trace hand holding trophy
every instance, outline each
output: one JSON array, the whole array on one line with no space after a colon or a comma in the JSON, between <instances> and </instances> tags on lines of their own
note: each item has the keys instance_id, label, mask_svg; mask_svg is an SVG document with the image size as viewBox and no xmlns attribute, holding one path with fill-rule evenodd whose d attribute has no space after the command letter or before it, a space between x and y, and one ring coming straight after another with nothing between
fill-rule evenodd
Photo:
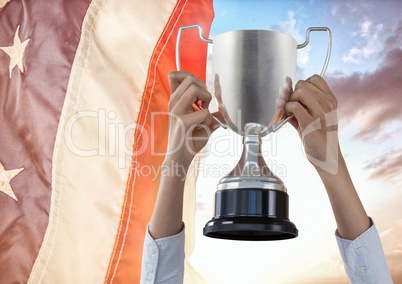
<instances>
[{"instance_id":1,"label":"hand holding trophy","mask_svg":"<svg viewBox=\"0 0 402 284\"><path fill-rule=\"evenodd\" d=\"M304 48L309 42L310 31L326 31L329 37L326 57L321 76L325 75L331 52L331 31L324 27L314 27L307 30L305 43L298 45L295 39L282 33L266 30L240 30L227 32L216 36L213 40L204 38L201 25L193 25L180 28L177 40L176 55L177 67L180 71L180 42L182 30L193 28L199 28L201 40L213 43L212 58L212 71L214 75L215 95L219 110L224 121L214 117L223 127L228 128L243 137L243 152L239 162L231 172L220 180L215 196L215 216L204 226L204 235L216 238L238 240L279 240L297 237L298 231L296 227L289 219L288 209L289 197L282 181L272 173L265 162L261 152L262 137L276 131L292 117L287 117L284 111L284 106L289 98L296 75L296 65L297 49Z\"/></svg>"}]
</instances>

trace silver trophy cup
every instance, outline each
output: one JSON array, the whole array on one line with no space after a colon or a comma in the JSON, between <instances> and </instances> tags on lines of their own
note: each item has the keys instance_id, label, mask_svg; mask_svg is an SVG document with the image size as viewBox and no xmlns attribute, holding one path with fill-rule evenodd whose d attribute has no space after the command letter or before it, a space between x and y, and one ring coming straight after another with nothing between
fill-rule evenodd
<instances>
[{"instance_id":1,"label":"silver trophy cup","mask_svg":"<svg viewBox=\"0 0 402 284\"><path fill-rule=\"evenodd\" d=\"M179 28L176 49L176 67L180 71L180 43L182 30L198 27L201 40L213 44L212 55L212 67L215 91L214 95L224 120L221 121L214 117L224 128L229 128L243 137L243 152L239 162L231 172L220 180L215 196L215 216L204 226L204 235L216 238L238 240L279 240L297 237L298 231L296 227L289 219L287 190L282 181L272 173L265 162L261 152L261 138L277 130L291 118L285 115L284 106L288 99L292 82L295 82L297 50L308 45L311 31L324 31L328 33L327 55L320 75L324 76L330 58L332 41L330 29L323 27L312 27L307 30L305 42L298 45L295 39L282 33L266 30L240 30L227 32L217 36L212 40L204 37L202 27L198 25L192 25Z\"/></svg>"}]
</instances>

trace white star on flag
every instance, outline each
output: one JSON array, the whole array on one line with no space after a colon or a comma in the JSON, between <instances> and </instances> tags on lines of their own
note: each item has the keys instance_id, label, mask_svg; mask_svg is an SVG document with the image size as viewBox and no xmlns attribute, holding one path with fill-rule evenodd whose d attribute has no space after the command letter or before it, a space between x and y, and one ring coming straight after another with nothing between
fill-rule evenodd
<instances>
[{"instance_id":1,"label":"white star on flag","mask_svg":"<svg viewBox=\"0 0 402 284\"><path fill-rule=\"evenodd\" d=\"M22 73L24 73L23 60L25 49L28 44L30 40L31 39L28 39L23 42L22 43L19 37L19 30L20 26L18 26L14 37L14 41L12 46L0 47L0 50L2 50L10 57L9 72L10 79L11 77L13 68L17 65L21 72Z\"/></svg>"},{"instance_id":2,"label":"white star on flag","mask_svg":"<svg viewBox=\"0 0 402 284\"><path fill-rule=\"evenodd\" d=\"M19 201L18 200L10 184L10 181L23 170L25 169L23 168L22 168L6 171L4 167L0 161L0 192L2 192L6 194L10 197L17 201Z\"/></svg>"},{"instance_id":3,"label":"white star on flag","mask_svg":"<svg viewBox=\"0 0 402 284\"><path fill-rule=\"evenodd\" d=\"M10 0L0 0L0 9L4 7L6 3L7 4Z\"/></svg>"}]
</instances>

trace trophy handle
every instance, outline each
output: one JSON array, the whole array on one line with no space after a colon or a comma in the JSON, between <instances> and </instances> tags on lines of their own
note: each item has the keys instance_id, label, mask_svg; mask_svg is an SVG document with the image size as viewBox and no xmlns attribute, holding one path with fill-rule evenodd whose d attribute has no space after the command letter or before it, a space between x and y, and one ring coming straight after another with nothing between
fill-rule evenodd
<instances>
[{"instance_id":1,"label":"trophy handle","mask_svg":"<svg viewBox=\"0 0 402 284\"><path fill-rule=\"evenodd\" d=\"M328 34L328 44L326 57L324 63L324 65L320 74L320 75L322 78L325 74L328 66L332 48L332 34L330 29L326 27L310 27L306 32L306 39L304 43L297 45L297 49L299 49L303 48L307 46L310 40L310 33L316 31L326 31Z\"/></svg>"},{"instance_id":2,"label":"trophy handle","mask_svg":"<svg viewBox=\"0 0 402 284\"><path fill-rule=\"evenodd\" d=\"M321 71L320 75L322 78L325 74L328 66L332 48L332 36L331 31L329 28L325 27L310 27L306 32L306 39L304 43L297 45L297 49L300 49L305 47L309 44L310 38L310 33L316 31L324 31L328 33L328 44L326 56L323 67ZM280 121L276 124L272 125L269 131L275 132L278 130L291 119L293 118L293 115L289 117Z\"/></svg>"},{"instance_id":3,"label":"trophy handle","mask_svg":"<svg viewBox=\"0 0 402 284\"><path fill-rule=\"evenodd\" d=\"M183 26L179 28L177 37L176 46L176 50L175 54L176 60L176 67L179 72L181 70L180 55L180 44L182 31L188 29L194 28L198 28L199 30L199 35L201 40L208 43L213 43L213 40L211 39L205 38L203 34L203 29L201 25L196 24L194 25Z\"/></svg>"},{"instance_id":4,"label":"trophy handle","mask_svg":"<svg viewBox=\"0 0 402 284\"><path fill-rule=\"evenodd\" d=\"M183 30L194 28L198 28L199 30L199 35L201 40L208 43L213 43L212 39L205 38L203 34L203 29L201 25L196 24L194 25L183 26L179 28L177 37L176 46L175 56L176 58L176 67L179 72L181 70L180 53L180 49L181 35ZM227 126L223 123L215 116L211 114L213 119L221 126L225 129L227 129ZM197 102L194 103L199 109L203 110L203 107Z\"/></svg>"},{"instance_id":5,"label":"trophy handle","mask_svg":"<svg viewBox=\"0 0 402 284\"><path fill-rule=\"evenodd\" d=\"M306 41L301 44L297 44L297 49L303 48L307 46L309 44L310 40L310 33L313 32L327 32L328 34L328 41L327 54L325 57L324 65L322 68L320 75L322 77L324 76L326 71L327 71L329 60L330 56L331 58L332 40L332 36L331 31L329 28L325 27L312 27L307 29L306 34ZM269 131L275 132L291 119L293 118L293 114L285 119L282 120L275 124L270 127Z\"/></svg>"}]
</instances>

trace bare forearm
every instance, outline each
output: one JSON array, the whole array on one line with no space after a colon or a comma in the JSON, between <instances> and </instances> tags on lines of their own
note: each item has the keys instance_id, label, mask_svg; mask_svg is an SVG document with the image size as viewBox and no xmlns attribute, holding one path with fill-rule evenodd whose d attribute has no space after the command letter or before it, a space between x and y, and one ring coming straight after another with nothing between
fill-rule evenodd
<instances>
[{"instance_id":1,"label":"bare forearm","mask_svg":"<svg viewBox=\"0 0 402 284\"><path fill-rule=\"evenodd\" d=\"M365 231L370 227L370 221L352 182L346 165L343 157L340 153L338 161L338 172L334 175L325 171L321 170L318 171L326 188L337 224L339 233L342 238L353 240Z\"/></svg>"},{"instance_id":2,"label":"bare forearm","mask_svg":"<svg viewBox=\"0 0 402 284\"><path fill-rule=\"evenodd\" d=\"M150 224L150 233L153 238L156 239L174 235L178 233L182 230L183 195L185 179L184 170L182 171L171 171L170 174L162 177L160 183L159 190ZM172 161L169 162L165 161L165 165L172 166Z\"/></svg>"},{"instance_id":3,"label":"bare forearm","mask_svg":"<svg viewBox=\"0 0 402 284\"><path fill-rule=\"evenodd\" d=\"M196 154L204 147L208 140L209 136L219 125L213 120L208 108L212 96L208 91L204 82L187 72L179 71L169 73L169 79L171 94L168 106L170 115L169 120L169 129L168 148L163 167L169 169L169 174L162 175L156 202L150 225L150 234L155 239L174 235L178 233L182 230L183 200L183 194L186 174L192 160ZM202 100L203 110L198 110L193 107L194 102Z\"/></svg>"}]
</instances>

